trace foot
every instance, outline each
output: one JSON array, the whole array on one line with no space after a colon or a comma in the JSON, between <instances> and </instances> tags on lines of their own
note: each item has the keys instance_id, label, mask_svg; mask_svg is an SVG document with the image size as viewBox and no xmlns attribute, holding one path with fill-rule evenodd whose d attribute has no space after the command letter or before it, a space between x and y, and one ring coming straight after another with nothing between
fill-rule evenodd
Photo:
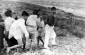
<instances>
[{"instance_id":1,"label":"foot","mask_svg":"<svg viewBox=\"0 0 85 55\"><path fill-rule=\"evenodd\" d=\"M40 48L38 45L37 47L38 51Z\"/></svg>"},{"instance_id":2,"label":"foot","mask_svg":"<svg viewBox=\"0 0 85 55\"><path fill-rule=\"evenodd\" d=\"M57 44L56 43L52 43L52 46L56 46Z\"/></svg>"},{"instance_id":3,"label":"foot","mask_svg":"<svg viewBox=\"0 0 85 55\"><path fill-rule=\"evenodd\" d=\"M51 49L49 47L46 46L43 48L47 49Z\"/></svg>"}]
</instances>

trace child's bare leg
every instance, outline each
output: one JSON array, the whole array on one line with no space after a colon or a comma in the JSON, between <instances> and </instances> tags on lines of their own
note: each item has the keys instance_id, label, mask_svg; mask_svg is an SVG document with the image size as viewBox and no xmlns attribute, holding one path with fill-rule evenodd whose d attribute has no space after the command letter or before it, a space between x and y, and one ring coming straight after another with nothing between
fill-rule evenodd
<instances>
[{"instance_id":1,"label":"child's bare leg","mask_svg":"<svg viewBox=\"0 0 85 55\"><path fill-rule=\"evenodd\" d=\"M37 37L37 47L39 47L39 37Z\"/></svg>"},{"instance_id":2,"label":"child's bare leg","mask_svg":"<svg viewBox=\"0 0 85 55\"><path fill-rule=\"evenodd\" d=\"M22 39L23 45L23 50L25 50L26 43L26 39L25 34Z\"/></svg>"},{"instance_id":3,"label":"child's bare leg","mask_svg":"<svg viewBox=\"0 0 85 55\"><path fill-rule=\"evenodd\" d=\"M44 42L42 38L40 38L40 40L43 44L44 47Z\"/></svg>"}]
</instances>

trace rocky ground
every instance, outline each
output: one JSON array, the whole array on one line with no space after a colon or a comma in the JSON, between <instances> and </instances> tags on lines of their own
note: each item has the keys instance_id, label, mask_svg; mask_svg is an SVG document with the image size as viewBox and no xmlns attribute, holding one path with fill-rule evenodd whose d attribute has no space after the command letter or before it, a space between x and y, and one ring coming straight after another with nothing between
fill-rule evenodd
<instances>
[{"instance_id":1,"label":"rocky ground","mask_svg":"<svg viewBox=\"0 0 85 55\"><path fill-rule=\"evenodd\" d=\"M57 8L56 15L55 30L57 35L56 40L57 46L50 46L50 50L43 49L39 49L39 51L36 46L36 42L34 45L33 43L33 48L36 49L32 52L28 51L25 52L21 51L21 53L14 51L16 50L11 51L11 53L7 54L4 55L85 55L85 36L84 38L85 34L84 36L85 30L85 24L84 17L79 16L75 16L74 14L66 12ZM3 14L3 11L2 10L9 8L13 10L13 14L14 16L17 16L15 15L14 14L18 14L24 10L28 12L30 14L32 14L32 11L35 9L42 9L41 13L40 13L43 17L43 19L45 19L47 18L43 16L46 14L46 15L50 14L49 10L50 12L50 7L45 7L37 5L27 3L21 2L0 2L0 13ZM41 44L40 47L42 47ZM29 44L28 45L29 47Z\"/></svg>"}]
</instances>

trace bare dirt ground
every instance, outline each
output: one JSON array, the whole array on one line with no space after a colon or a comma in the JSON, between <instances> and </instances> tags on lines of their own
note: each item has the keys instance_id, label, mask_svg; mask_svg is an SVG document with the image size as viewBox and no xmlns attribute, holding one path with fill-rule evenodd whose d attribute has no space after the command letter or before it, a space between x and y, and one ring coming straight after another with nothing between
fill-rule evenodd
<instances>
[{"instance_id":1,"label":"bare dirt ground","mask_svg":"<svg viewBox=\"0 0 85 55\"><path fill-rule=\"evenodd\" d=\"M12 52L10 54L6 54L6 55L13 55L13 53L14 53L15 55L19 55L20 54L20 55L85 55L85 46L83 45L83 42L85 42L85 40L84 39L81 39L71 35L68 35L64 37L61 36L61 37L58 37L56 39L57 46L49 46L50 47L50 50L46 50L46 49L40 49L38 50L37 46L36 46L36 44L33 45L33 47L35 50L33 52L27 51L26 52L22 52L23 53L15 52L15 53L13 52L13 49ZM41 44L40 47L42 47ZM83 41L84 40L84 41Z\"/></svg>"},{"instance_id":2,"label":"bare dirt ground","mask_svg":"<svg viewBox=\"0 0 85 55\"><path fill-rule=\"evenodd\" d=\"M39 49L38 51L36 44L37 43L33 44L33 48L36 49L32 52L28 51L25 52L21 51L21 53L17 52L14 50L11 51L11 53L7 54L4 55L85 55L85 39L84 35L83 38L78 38L81 36L76 35L79 37L77 37L74 35L72 35L76 32L75 31L81 33L83 33L83 36L85 32L85 28L82 27L85 26L85 24L82 24L83 21L78 21L80 20L74 21L74 19L70 25L67 21L69 20L63 20L65 21L61 20L58 20L61 22L58 22L58 25L62 25L62 23L65 27L69 28L71 29L69 29L71 33L70 33L66 31L67 32L63 31L59 31L55 30L57 34L60 33L58 34L63 33L66 35L64 36L57 36L56 39L57 46L49 46L50 48L50 50L43 49ZM13 11L14 12L18 14L20 14L18 13L24 10L31 14L31 11L34 9L33 6L36 8L37 6L36 6L32 4L27 4L25 7L25 3L21 3L7 2L4 2L0 3L0 12L1 14L3 9L11 8ZM60 12L62 13L59 13L58 17L60 14L60 17L68 18L65 16L66 14L64 16L64 12ZM82 17L75 17L75 19L80 18ZM39 8L44 8L40 6L39 6L38 7ZM76 27L76 29L71 28L73 27ZM42 44L40 44L40 47L42 47ZM76 24L77 24L77 26L73 25ZM29 42L28 45L29 47ZM60 9L59 11L61 11ZM56 28L57 30L57 27ZM76 30L77 28L77 31Z\"/></svg>"}]
</instances>

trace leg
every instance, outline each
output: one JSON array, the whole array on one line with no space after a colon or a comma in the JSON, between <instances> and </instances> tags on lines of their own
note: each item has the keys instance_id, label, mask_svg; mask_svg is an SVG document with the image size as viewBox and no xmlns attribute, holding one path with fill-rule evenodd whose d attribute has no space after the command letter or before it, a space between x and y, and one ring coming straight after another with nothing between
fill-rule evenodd
<instances>
[{"instance_id":1,"label":"leg","mask_svg":"<svg viewBox=\"0 0 85 55\"><path fill-rule=\"evenodd\" d=\"M7 43L8 46L12 46L10 44L10 42L8 38L9 32L7 30L5 33L5 39Z\"/></svg>"},{"instance_id":2,"label":"leg","mask_svg":"<svg viewBox=\"0 0 85 55\"><path fill-rule=\"evenodd\" d=\"M33 39L32 41L33 37L33 34L31 32L29 36L30 40L30 51L32 51L32 43Z\"/></svg>"},{"instance_id":3,"label":"leg","mask_svg":"<svg viewBox=\"0 0 85 55\"><path fill-rule=\"evenodd\" d=\"M36 38L38 37L38 33L39 32L35 31L33 33L34 42L36 42Z\"/></svg>"},{"instance_id":4,"label":"leg","mask_svg":"<svg viewBox=\"0 0 85 55\"><path fill-rule=\"evenodd\" d=\"M52 41L52 45L56 45L56 34L54 30L54 28L51 33Z\"/></svg>"},{"instance_id":5,"label":"leg","mask_svg":"<svg viewBox=\"0 0 85 55\"><path fill-rule=\"evenodd\" d=\"M39 35L37 38L37 47L39 47Z\"/></svg>"},{"instance_id":6,"label":"leg","mask_svg":"<svg viewBox=\"0 0 85 55\"><path fill-rule=\"evenodd\" d=\"M30 39L30 51L32 51L32 39Z\"/></svg>"},{"instance_id":7,"label":"leg","mask_svg":"<svg viewBox=\"0 0 85 55\"><path fill-rule=\"evenodd\" d=\"M50 48L48 46L50 35L50 30L47 29L49 28L45 28L45 38L44 42L45 40L44 44L44 48L48 48L46 49Z\"/></svg>"},{"instance_id":8,"label":"leg","mask_svg":"<svg viewBox=\"0 0 85 55\"><path fill-rule=\"evenodd\" d=\"M42 38L43 37L40 37L40 40L43 44L44 47L44 42Z\"/></svg>"},{"instance_id":9,"label":"leg","mask_svg":"<svg viewBox=\"0 0 85 55\"><path fill-rule=\"evenodd\" d=\"M23 46L22 39L18 39L17 42L18 40L18 45L13 45L15 46L9 47L7 48L7 52L8 54L10 50L15 48L22 47Z\"/></svg>"},{"instance_id":10,"label":"leg","mask_svg":"<svg viewBox=\"0 0 85 55\"><path fill-rule=\"evenodd\" d=\"M26 38L24 34L23 35L22 41L23 43L23 50L25 50L26 42Z\"/></svg>"}]
</instances>

